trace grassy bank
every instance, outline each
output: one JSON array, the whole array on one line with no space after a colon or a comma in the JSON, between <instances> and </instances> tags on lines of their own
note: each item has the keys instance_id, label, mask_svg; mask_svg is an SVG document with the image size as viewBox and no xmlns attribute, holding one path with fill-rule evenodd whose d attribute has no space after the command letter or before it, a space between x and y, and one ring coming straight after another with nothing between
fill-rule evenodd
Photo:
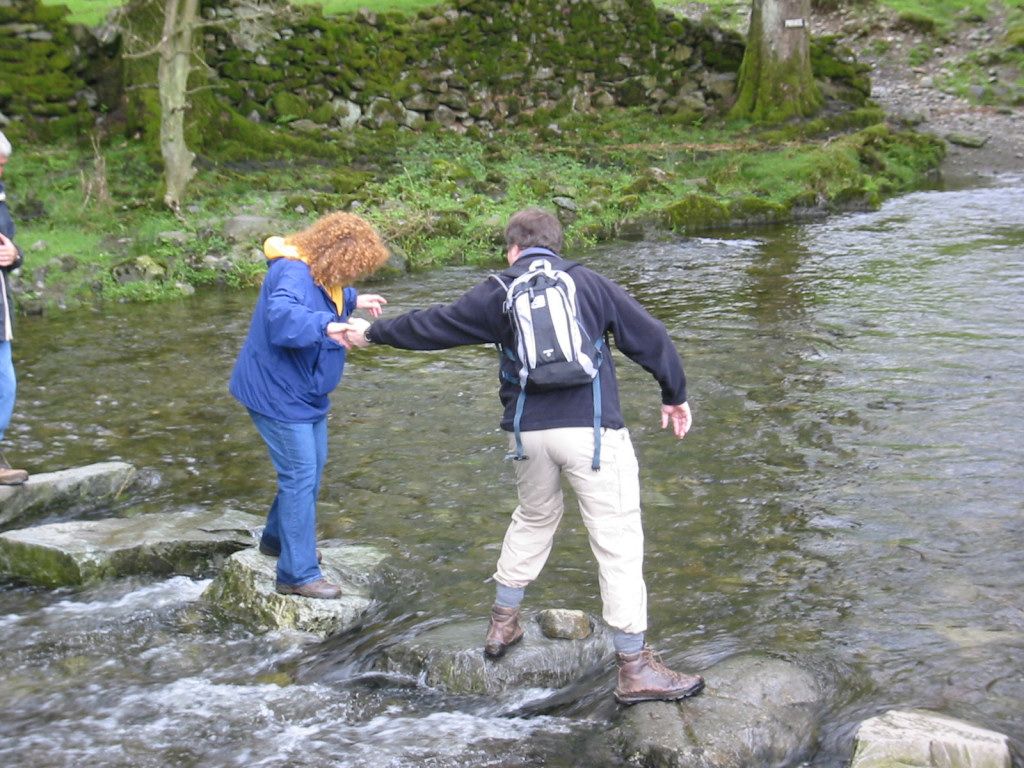
<instances>
[{"instance_id":1,"label":"grassy bank","mask_svg":"<svg viewBox=\"0 0 1024 768\"><path fill-rule=\"evenodd\" d=\"M25 308L59 307L105 300L148 300L180 295L204 284L240 285L258 280L264 271L256 236L233 243L224 236L224 221L238 214L267 215L282 232L301 227L317 214L338 209L352 209L372 220L414 270L449 263L497 263L501 230L509 214L525 206L538 204L561 212L572 248L617 236L625 228L650 225L688 234L740 223L786 221L805 212L876 206L883 197L916 186L941 157L941 143L913 134L894 133L878 122L878 111L867 109L845 115L840 125L817 121L786 130L764 131L741 125L677 125L641 110L565 119L538 134L524 131L489 139L443 132L358 132L333 147L330 159L291 156L258 163L204 163L191 191L186 222L178 221L154 202L160 171L146 160L141 146L121 138L102 148L102 173L92 152L79 146L19 147L5 174L26 258L19 288ZM841 135L834 132L858 123L867 127Z\"/></svg>"}]
</instances>

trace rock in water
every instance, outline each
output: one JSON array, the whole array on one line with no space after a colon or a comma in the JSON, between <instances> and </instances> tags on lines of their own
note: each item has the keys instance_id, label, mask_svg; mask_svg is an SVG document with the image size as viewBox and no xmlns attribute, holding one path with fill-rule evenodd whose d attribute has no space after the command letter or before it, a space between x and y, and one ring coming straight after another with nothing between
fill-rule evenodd
<instances>
[{"instance_id":1,"label":"rock in water","mask_svg":"<svg viewBox=\"0 0 1024 768\"><path fill-rule=\"evenodd\" d=\"M545 637L538 623L529 614L520 619L525 637L498 660L485 659L483 645L488 623L486 618L452 623L432 628L385 649L381 665L386 671L424 678L428 685L441 687L451 693L492 694L510 689L531 687L558 688L565 686L597 667L605 665L613 652L609 630L595 621L595 630L584 640L552 639Z\"/></svg>"},{"instance_id":2,"label":"rock in water","mask_svg":"<svg viewBox=\"0 0 1024 768\"><path fill-rule=\"evenodd\" d=\"M322 548L321 572L326 579L341 586L343 595L336 599L325 600L278 594L275 590L277 559L262 554L255 548L243 550L231 556L220 573L203 594L203 599L224 615L257 631L295 629L324 637L346 630L360 622L371 608L390 591L395 581L395 574L387 564L385 553L370 546L347 545Z\"/></svg>"},{"instance_id":3,"label":"rock in water","mask_svg":"<svg viewBox=\"0 0 1024 768\"><path fill-rule=\"evenodd\" d=\"M7 527L11 524L23 524L53 509L81 506L93 506L116 497L132 484L138 474L133 466L124 462L112 461L53 472L31 475L25 484L17 486L0 486L0 527Z\"/></svg>"},{"instance_id":4,"label":"rock in water","mask_svg":"<svg viewBox=\"0 0 1024 768\"><path fill-rule=\"evenodd\" d=\"M261 520L238 510L151 514L91 521L69 521L0 533L0 572L31 584L48 587L79 585L107 578L143 574L160 576L183 575L195 577L210 576L229 554L254 543L252 532Z\"/></svg>"},{"instance_id":5,"label":"rock in water","mask_svg":"<svg viewBox=\"0 0 1024 768\"><path fill-rule=\"evenodd\" d=\"M615 730L629 764L670 768L738 768L795 765L811 752L819 718L824 707L825 694L809 672L789 662L755 654L747 654L730 658L701 673L708 682L705 691L698 696L679 702L642 703L623 709Z\"/></svg>"},{"instance_id":6,"label":"rock in water","mask_svg":"<svg viewBox=\"0 0 1024 768\"><path fill-rule=\"evenodd\" d=\"M850 768L887 768L898 765L904 768L1011 768L1012 763L1007 736L944 715L918 710L891 710L861 723L855 739L856 748Z\"/></svg>"}]
</instances>

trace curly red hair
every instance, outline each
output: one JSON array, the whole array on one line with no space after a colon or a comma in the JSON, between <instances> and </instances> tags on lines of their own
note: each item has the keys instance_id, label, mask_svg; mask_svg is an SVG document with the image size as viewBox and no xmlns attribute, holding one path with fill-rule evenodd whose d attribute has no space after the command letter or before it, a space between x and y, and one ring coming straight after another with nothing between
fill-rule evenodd
<instances>
[{"instance_id":1,"label":"curly red hair","mask_svg":"<svg viewBox=\"0 0 1024 768\"><path fill-rule=\"evenodd\" d=\"M334 212L317 220L306 229L285 237L285 242L295 247L308 264L313 278L320 284L327 287L350 285L357 280L373 273L389 259L389 251L372 225L357 215L345 212Z\"/></svg>"}]
</instances>

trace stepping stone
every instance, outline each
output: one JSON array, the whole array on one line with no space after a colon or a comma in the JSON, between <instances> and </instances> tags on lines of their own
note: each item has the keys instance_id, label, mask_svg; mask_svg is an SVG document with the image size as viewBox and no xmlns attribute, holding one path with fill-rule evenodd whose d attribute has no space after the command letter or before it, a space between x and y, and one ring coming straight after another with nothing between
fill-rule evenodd
<instances>
[{"instance_id":1,"label":"stepping stone","mask_svg":"<svg viewBox=\"0 0 1024 768\"><path fill-rule=\"evenodd\" d=\"M520 620L525 634L520 642L510 648L502 658L495 660L484 658L483 643L488 626L488 618L457 622L434 627L385 649L380 664L385 671L424 679L427 685L443 688L451 694L493 694L512 688L562 688L598 667L604 666L613 653L610 631L600 622L592 621L594 631L584 639L573 640L546 638L536 618L527 612Z\"/></svg>"},{"instance_id":2,"label":"stepping stone","mask_svg":"<svg viewBox=\"0 0 1024 768\"><path fill-rule=\"evenodd\" d=\"M342 587L342 595L336 599L316 599L279 594L275 591L277 559L262 554L255 548L239 551L230 557L219 574L203 594L203 600L217 609L220 613L257 631L293 629L323 637L344 631L356 625L392 591L395 578L384 552L370 546L357 545L321 546L323 559L320 565L323 577Z\"/></svg>"},{"instance_id":3,"label":"stepping stone","mask_svg":"<svg viewBox=\"0 0 1024 768\"><path fill-rule=\"evenodd\" d=\"M198 578L210 576L229 554L254 543L252 531L262 523L261 518L235 510L149 514L92 521L73 521L26 528L0 534L0 573L33 585L56 587L86 584L107 578L146 574L158 576L185 575Z\"/></svg>"},{"instance_id":4,"label":"stepping stone","mask_svg":"<svg viewBox=\"0 0 1024 768\"><path fill-rule=\"evenodd\" d=\"M725 660L705 670L679 669L686 672L698 672L707 679L704 693L678 702L646 702L622 708L615 730L615 741L623 748L623 756L630 765L663 765L678 768L748 768L752 766L789 766L798 764L813 752L814 738L826 696L811 673L792 663L758 654L741 654Z\"/></svg>"},{"instance_id":5,"label":"stepping stone","mask_svg":"<svg viewBox=\"0 0 1024 768\"><path fill-rule=\"evenodd\" d=\"M850 768L888 768L893 765L907 768L1011 768L1012 762L1007 736L937 713L920 710L891 710L861 723L855 738L855 752Z\"/></svg>"},{"instance_id":6,"label":"stepping stone","mask_svg":"<svg viewBox=\"0 0 1024 768\"><path fill-rule=\"evenodd\" d=\"M118 496L135 480L137 472L133 466L125 462L111 461L53 472L31 475L26 483L18 486L0 486L0 528L9 528L13 524L22 525L50 510L83 505L95 506Z\"/></svg>"}]
</instances>

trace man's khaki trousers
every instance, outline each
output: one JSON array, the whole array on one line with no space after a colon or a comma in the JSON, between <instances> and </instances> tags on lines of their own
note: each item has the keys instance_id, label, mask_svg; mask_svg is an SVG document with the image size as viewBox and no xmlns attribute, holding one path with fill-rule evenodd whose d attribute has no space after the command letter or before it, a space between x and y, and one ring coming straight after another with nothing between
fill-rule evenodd
<instances>
[{"instance_id":1,"label":"man's khaki trousers","mask_svg":"<svg viewBox=\"0 0 1024 768\"><path fill-rule=\"evenodd\" d=\"M647 596L643 573L643 541L637 459L627 430L602 429L601 470L593 471L594 433L592 428L559 428L521 432L526 459L515 463L519 502L506 533L494 578L500 583L513 588L524 588L537 578L546 562L563 512L563 498L560 477L564 471L579 501L580 510L598 566L604 621L611 627L627 633L641 633L647 629ZM514 437L510 435L510 446L514 447Z\"/></svg>"}]
</instances>

